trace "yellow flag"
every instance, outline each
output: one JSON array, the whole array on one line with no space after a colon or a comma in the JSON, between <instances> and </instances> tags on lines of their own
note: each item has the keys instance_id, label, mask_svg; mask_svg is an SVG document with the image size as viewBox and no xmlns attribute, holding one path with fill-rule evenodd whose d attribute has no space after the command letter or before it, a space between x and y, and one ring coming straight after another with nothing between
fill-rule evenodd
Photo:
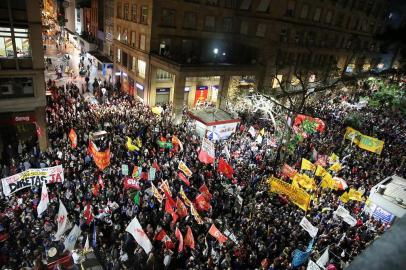
<instances>
[{"instance_id":1,"label":"yellow flag","mask_svg":"<svg viewBox=\"0 0 406 270\"><path fill-rule=\"evenodd\" d=\"M314 179L304 174L296 174L294 178L299 185L308 190L309 189L316 189L316 185Z\"/></svg>"},{"instance_id":2,"label":"yellow flag","mask_svg":"<svg viewBox=\"0 0 406 270\"><path fill-rule=\"evenodd\" d=\"M292 181L292 184L291 185L297 188L300 188L298 183L297 180L296 178L295 180L295 176Z\"/></svg>"},{"instance_id":3,"label":"yellow flag","mask_svg":"<svg viewBox=\"0 0 406 270\"><path fill-rule=\"evenodd\" d=\"M259 133L263 136L264 136L265 130L266 129L262 128Z\"/></svg>"},{"instance_id":4,"label":"yellow flag","mask_svg":"<svg viewBox=\"0 0 406 270\"><path fill-rule=\"evenodd\" d=\"M321 176L321 177L325 175L327 172L322 166L318 165L317 166L315 173L316 176Z\"/></svg>"},{"instance_id":5,"label":"yellow flag","mask_svg":"<svg viewBox=\"0 0 406 270\"><path fill-rule=\"evenodd\" d=\"M139 147L135 145L132 143L132 139L129 137L127 137L127 139L126 146L129 151L135 151L135 150L139 151Z\"/></svg>"},{"instance_id":6,"label":"yellow flag","mask_svg":"<svg viewBox=\"0 0 406 270\"><path fill-rule=\"evenodd\" d=\"M328 188L336 190L337 188L337 186L330 173L326 172L328 173L324 174L322 183L321 184L322 187L324 188Z\"/></svg>"},{"instance_id":7,"label":"yellow flag","mask_svg":"<svg viewBox=\"0 0 406 270\"><path fill-rule=\"evenodd\" d=\"M190 209L192 215L193 215L195 219L198 224L202 224L204 223L202 219L197 211L194 207L192 203L190 206Z\"/></svg>"},{"instance_id":8,"label":"yellow flag","mask_svg":"<svg viewBox=\"0 0 406 270\"><path fill-rule=\"evenodd\" d=\"M335 163L328 169L336 172L337 172L342 169L342 167L340 163L338 162Z\"/></svg>"},{"instance_id":9,"label":"yellow flag","mask_svg":"<svg viewBox=\"0 0 406 270\"><path fill-rule=\"evenodd\" d=\"M332 153L329 157L329 162L332 163L339 162L339 157L334 153Z\"/></svg>"},{"instance_id":10,"label":"yellow flag","mask_svg":"<svg viewBox=\"0 0 406 270\"><path fill-rule=\"evenodd\" d=\"M192 204L190 200L189 200L184 192L182 185L179 192L179 193L181 196L183 200L187 206L191 206Z\"/></svg>"},{"instance_id":11,"label":"yellow flag","mask_svg":"<svg viewBox=\"0 0 406 270\"><path fill-rule=\"evenodd\" d=\"M316 168L316 166L308 160L304 158L302 158L301 169L302 170L307 170L314 171Z\"/></svg>"},{"instance_id":12,"label":"yellow flag","mask_svg":"<svg viewBox=\"0 0 406 270\"><path fill-rule=\"evenodd\" d=\"M349 197L348 193L346 192L344 193L339 197L340 199L344 204L348 202L350 198Z\"/></svg>"},{"instance_id":13,"label":"yellow flag","mask_svg":"<svg viewBox=\"0 0 406 270\"><path fill-rule=\"evenodd\" d=\"M362 201L362 193L357 190L356 190L353 188L352 188L348 191L348 195L349 199L358 201Z\"/></svg>"},{"instance_id":14,"label":"yellow flag","mask_svg":"<svg viewBox=\"0 0 406 270\"><path fill-rule=\"evenodd\" d=\"M160 202L162 202L163 198L163 197L153 183L151 181L151 189L153 193L153 196Z\"/></svg>"},{"instance_id":15,"label":"yellow flag","mask_svg":"<svg viewBox=\"0 0 406 270\"><path fill-rule=\"evenodd\" d=\"M136 144L138 148L141 148L142 146L142 142L139 136L138 138L137 136L136 140Z\"/></svg>"}]
</instances>

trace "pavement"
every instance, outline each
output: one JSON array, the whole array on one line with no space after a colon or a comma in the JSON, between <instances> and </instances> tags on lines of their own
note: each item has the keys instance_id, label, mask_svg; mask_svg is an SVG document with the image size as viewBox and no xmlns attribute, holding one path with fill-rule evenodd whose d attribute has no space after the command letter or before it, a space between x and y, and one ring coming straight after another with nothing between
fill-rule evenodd
<instances>
[{"instance_id":1,"label":"pavement","mask_svg":"<svg viewBox=\"0 0 406 270\"><path fill-rule=\"evenodd\" d=\"M45 80L47 81L50 79L54 81L57 86L62 86L68 83L74 83L81 89L85 89L86 82L85 81L85 76L80 76L79 74L80 50L76 48L69 42L65 42L66 46L65 45L59 46L59 48L56 47L56 43L49 40L43 43L46 45L46 49L44 52L44 57L52 59L52 65L48 65L48 69L45 70ZM93 93L93 83L95 78L99 79L103 81L105 80L101 72L97 70L97 63L91 64L85 56L85 67L90 64L89 89ZM63 66L62 73L62 78L58 79L56 73L54 66ZM73 76L64 72L67 65L68 64L70 70L74 69ZM67 62L63 60L63 56L68 53L71 59Z\"/></svg>"}]
</instances>

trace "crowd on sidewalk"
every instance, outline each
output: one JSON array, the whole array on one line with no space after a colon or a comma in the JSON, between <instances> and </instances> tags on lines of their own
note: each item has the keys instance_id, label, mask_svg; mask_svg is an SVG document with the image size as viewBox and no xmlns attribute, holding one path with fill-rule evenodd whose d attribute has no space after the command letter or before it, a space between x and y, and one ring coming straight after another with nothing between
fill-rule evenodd
<instances>
[{"instance_id":1,"label":"crowd on sidewalk","mask_svg":"<svg viewBox=\"0 0 406 270\"><path fill-rule=\"evenodd\" d=\"M306 264L293 267L292 262L294 249L305 251L311 237L299 224L304 216L319 229L309 257L315 262L328 247L330 254L326 269L342 269L375 239L391 226L363 213L364 201L349 201L344 206L357 221L354 227L333 216L333 211L343 204L339 198L342 192L318 187L315 193L317 197L306 212L294 205L284 196L269 192L267 180L271 175L284 178L281 173L282 164L274 161L276 149L272 143L274 128L255 118L243 119L237 130L228 140L216 143L216 161L214 165L201 163L198 158L201 140L195 132L191 120L184 114L182 124L172 125L172 108L170 104L164 105L160 116L155 115L147 105L107 86L108 92L94 91L96 102L89 102L75 84L68 84L64 87L53 87L52 101L47 108L49 148L43 152L22 143L16 148L9 146L2 164L1 178L32 168L42 168L63 164L65 180L63 184L47 185L50 202L46 211L38 218L36 209L41 198L41 186L20 190L9 197L0 194L0 269L46 269L48 251L54 247L61 253L64 249L63 240L55 241L55 232L59 229L56 220L61 201L67 210L69 222L79 226L83 233L76 244L77 249L83 248L87 238L91 238L92 245L106 269L306 269ZM300 159L305 158L314 162L314 152L327 155L333 152L339 157L343 168L337 175L346 180L349 188L364 189L366 198L371 187L386 177L395 174L406 177L404 148L406 140L398 134L406 134L406 122L401 120L402 116L392 112L366 107L360 109L366 121L362 132L385 141L385 147L381 155L364 151L342 141L346 125L345 116L354 109L343 104L342 99L349 103L357 103L360 94L354 93L324 99L329 101L307 109L307 114L324 119L326 132L314 135L298 145L294 153L287 156L285 162L300 170ZM101 172L88 152L89 133L105 130L107 135L97 142L99 150L111 149L110 165ZM147 254L125 229L134 217L138 219L147 237L152 243L152 250ZM187 216L181 216L178 201L187 205L184 195L193 202L202 193L207 199L208 209L197 209L202 221L188 211ZM122 183L130 176L123 175L122 165L127 165L130 174L139 167L141 171L137 189L126 189ZM231 180L216 169L219 157L225 160L234 169ZM162 203L157 199L151 187L159 187L166 180L171 194L165 193ZM228 240L223 243L208 233L213 224L221 232L229 231ZM185 182L179 178L178 166L182 160L193 173ZM136 151L129 151L127 137L140 142ZM263 140L259 141L249 130L251 126L258 131L264 129ZM73 148L68 138L72 128L77 135L77 147ZM176 230L183 235L188 234L188 245L180 243ZM156 171L153 181L145 177L152 166ZM167 207L168 195L177 201L175 206ZM84 213L90 204L93 218L89 221L89 213ZM161 142L175 142L167 148Z\"/></svg>"}]
</instances>

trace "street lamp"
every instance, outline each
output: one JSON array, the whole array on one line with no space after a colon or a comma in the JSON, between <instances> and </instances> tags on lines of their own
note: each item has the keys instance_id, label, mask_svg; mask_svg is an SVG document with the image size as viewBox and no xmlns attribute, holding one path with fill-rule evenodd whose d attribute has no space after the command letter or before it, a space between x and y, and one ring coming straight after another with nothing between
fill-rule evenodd
<instances>
[{"instance_id":1,"label":"street lamp","mask_svg":"<svg viewBox=\"0 0 406 270\"><path fill-rule=\"evenodd\" d=\"M216 56L217 55L219 50L217 49L219 48L214 48L213 52Z\"/></svg>"}]
</instances>

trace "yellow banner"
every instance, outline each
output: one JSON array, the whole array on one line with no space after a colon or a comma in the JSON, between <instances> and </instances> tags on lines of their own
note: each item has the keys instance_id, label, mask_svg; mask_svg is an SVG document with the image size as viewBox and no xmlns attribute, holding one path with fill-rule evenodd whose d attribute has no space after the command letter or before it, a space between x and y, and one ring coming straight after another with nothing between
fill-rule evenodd
<instances>
[{"instance_id":1,"label":"yellow banner","mask_svg":"<svg viewBox=\"0 0 406 270\"><path fill-rule=\"evenodd\" d=\"M302 158L301 166L301 170L308 170L313 171L317 168L316 167L313 163L308 160L304 158Z\"/></svg>"},{"instance_id":2,"label":"yellow banner","mask_svg":"<svg viewBox=\"0 0 406 270\"><path fill-rule=\"evenodd\" d=\"M358 201L362 201L362 193L357 190L356 190L352 188L348 191L348 195L349 199Z\"/></svg>"},{"instance_id":3,"label":"yellow banner","mask_svg":"<svg viewBox=\"0 0 406 270\"><path fill-rule=\"evenodd\" d=\"M340 199L344 204L348 202L350 198L349 197L348 193L346 192L344 193L339 197Z\"/></svg>"},{"instance_id":4,"label":"yellow banner","mask_svg":"<svg viewBox=\"0 0 406 270\"><path fill-rule=\"evenodd\" d=\"M323 179L321 184L322 188L328 188L332 189L337 190L337 186L335 181L333 179L330 173L326 172L328 173L324 174Z\"/></svg>"},{"instance_id":5,"label":"yellow banner","mask_svg":"<svg viewBox=\"0 0 406 270\"><path fill-rule=\"evenodd\" d=\"M269 181L270 187L270 191L279 194L283 194L287 196L288 196L289 200L295 204L302 209L306 211L308 210L310 202L310 195L305 191L281 180L273 177L271 177Z\"/></svg>"},{"instance_id":6,"label":"yellow banner","mask_svg":"<svg viewBox=\"0 0 406 270\"><path fill-rule=\"evenodd\" d=\"M379 154L381 154L382 151L384 146L384 141L379 140L375 138L365 135L358 131L350 127L347 127L346 132L344 138L350 140L360 148L365 150Z\"/></svg>"},{"instance_id":7,"label":"yellow banner","mask_svg":"<svg viewBox=\"0 0 406 270\"><path fill-rule=\"evenodd\" d=\"M193 173L192 172L183 161L181 161L178 166L178 169L182 171L185 175L189 177L192 176Z\"/></svg>"}]
</instances>

